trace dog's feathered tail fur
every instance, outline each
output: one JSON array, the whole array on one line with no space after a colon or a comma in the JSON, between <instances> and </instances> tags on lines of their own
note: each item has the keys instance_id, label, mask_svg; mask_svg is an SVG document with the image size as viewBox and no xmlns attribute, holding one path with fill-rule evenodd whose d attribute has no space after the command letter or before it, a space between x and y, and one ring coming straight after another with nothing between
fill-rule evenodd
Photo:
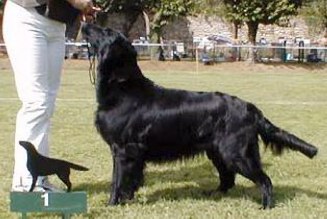
<instances>
[{"instance_id":1,"label":"dog's feathered tail fur","mask_svg":"<svg viewBox=\"0 0 327 219\"><path fill-rule=\"evenodd\" d=\"M258 131L266 147L270 147L274 153L281 154L283 150L287 148L296 151L298 151L310 158L312 158L316 155L318 151L316 147L300 139L294 135L288 132L277 127L273 124L266 118L262 114L261 112L258 112Z\"/></svg>"}]
</instances>

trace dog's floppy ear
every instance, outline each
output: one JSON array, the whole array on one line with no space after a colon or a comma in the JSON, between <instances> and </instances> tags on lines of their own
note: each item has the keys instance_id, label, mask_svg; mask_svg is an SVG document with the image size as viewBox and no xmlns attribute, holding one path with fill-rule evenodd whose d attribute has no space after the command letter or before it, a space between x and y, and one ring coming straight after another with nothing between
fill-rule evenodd
<instances>
[{"instance_id":1,"label":"dog's floppy ear","mask_svg":"<svg viewBox=\"0 0 327 219\"><path fill-rule=\"evenodd\" d=\"M137 64L137 52L128 40L120 34L110 37L110 43L104 43L99 52L98 57L99 61L98 68L99 77L106 80L110 83L115 82L121 83L129 80L139 78L143 76Z\"/></svg>"},{"instance_id":2,"label":"dog's floppy ear","mask_svg":"<svg viewBox=\"0 0 327 219\"><path fill-rule=\"evenodd\" d=\"M105 45L100 52L98 70L102 75L99 76L107 79L109 83L114 81L119 83L124 82L128 80L137 78L142 77L142 73L137 65L137 59L136 61L137 54L133 47L126 47L125 49L126 44L124 45Z\"/></svg>"},{"instance_id":3,"label":"dog's floppy ear","mask_svg":"<svg viewBox=\"0 0 327 219\"><path fill-rule=\"evenodd\" d=\"M104 45L98 53L98 63L97 67L98 77L102 79L111 80L112 74L113 64L110 58L110 54L109 46L111 45Z\"/></svg>"},{"instance_id":4,"label":"dog's floppy ear","mask_svg":"<svg viewBox=\"0 0 327 219\"><path fill-rule=\"evenodd\" d=\"M114 80L119 83L124 82L130 80L136 79L142 77L142 73L141 72L137 66L133 66L127 65L122 68L116 69L113 71L113 75L111 78L111 80Z\"/></svg>"}]
</instances>

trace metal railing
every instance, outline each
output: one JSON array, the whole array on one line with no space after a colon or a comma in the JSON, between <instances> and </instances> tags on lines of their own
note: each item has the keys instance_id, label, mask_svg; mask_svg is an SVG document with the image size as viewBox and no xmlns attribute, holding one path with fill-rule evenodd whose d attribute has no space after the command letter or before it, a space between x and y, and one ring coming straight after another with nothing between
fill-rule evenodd
<instances>
[{"instance_id":1,"label":"metal railing","mask_svg":"<svg viewBox=\"0 0 327 219\"><path fill-rule=\"evenodd\" d=\"M158 60L161 54L166 60L197 60L202 61L205 59L211 60L213 62L242 61L251 58L251 52L252 50L256 60L262 62L323 62L327 63L327 47L319 46L279 45L214 45L209 50L205 48L199 48L197 44L191 43L184 43L183 53L176 50L176 44L172 43L159 44L155 43L132 43L138 53L139 60L140 59ZM87 48L87 43L83 42L66 42L66 58L88 59ZM0 52L6 53L5 44L0 44ZM160 47L162 48L161 53L159 49Z\"/></svg>"}]
</instances>

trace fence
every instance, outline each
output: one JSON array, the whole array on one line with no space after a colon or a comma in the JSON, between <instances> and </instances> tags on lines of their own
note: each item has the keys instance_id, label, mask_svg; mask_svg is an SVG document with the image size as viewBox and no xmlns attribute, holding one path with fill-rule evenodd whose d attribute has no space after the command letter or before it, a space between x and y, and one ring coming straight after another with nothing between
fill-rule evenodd
<instances>
[{"instance_id":1,"label":"fence","mask_svg":"<svg viewBox=\"0 0 327 219\"><path fill-rule=\"evenodd\" d=\"M263 62L327 62L327 47L309 46L304 47L304 46L266 46L232 45L230 46L216 45L207 56L217 62L226 61L243 61L249 59L251 56L251 49L253 51L256 61ZM201 53L206 55L206 51L199 51L201 61Z\"/></svg>"},{"instance_id":2,"label":"fence","mask_svg":"<svg viewBox=\"0 0 327 219\"><path fill-rule=\"evenodd\" d=\"M252 50L256 60L260 62L323 62L327 63L327 47L317 46L305 46L300 44L296 46L292 45L293 46L279 44L250 46L252 45L211 45L207 47L205 46L199 49L199 45L194 43L177 43L172 43L159 44L147 43L133 43L134 46L138 54L139 59L158 60L189 60L193 61L197 60L206 63L241 61L248 60L251 56L251 52ZM88 59L88 54L87 43L83 42L66 42L66 58L73 59ZM0 44L0 53L6 53L4 44Z\"/></svg>"}]
</instances>

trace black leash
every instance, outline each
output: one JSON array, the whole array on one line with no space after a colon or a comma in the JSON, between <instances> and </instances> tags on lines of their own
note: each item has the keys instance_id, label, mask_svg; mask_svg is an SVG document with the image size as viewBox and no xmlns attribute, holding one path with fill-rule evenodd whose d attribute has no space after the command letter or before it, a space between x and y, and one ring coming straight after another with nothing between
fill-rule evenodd
<instances>
[{"instance_id":1,"label":"black leash","mask_svg":"<svg viewBox=\"0 0 327 219\"><path fill-rule=\"evenodd\" d=\"M86 40L87 46L88 55L89 65L89 78L92 85L95 85L96 81L96 52L94 47ZM96 22L97 14L93 14L95 15L92 15L92 23L95 24ZM96 4L95 1L94 4Z\"/></svg>"},{"instance_id":2,"label":"black leash","mask_svg":"<svg viewBox=\"0 0 327 219\"><path fill-rule=\"evenodd\" d=\"M92 85L95 85L96 79L96 55L94 49L95 48L92 48L91 44L87 41L88 58L89 62L89 78ZM91 49L93 49L92 53L91 50Z\"/></svg>"},{"instance_id":3,"label":"black leash","mask_svg":"<svg viewBox=\"0 0 327 219\"><path fill-rule=\"evenodd\" d=\"M97 52L95 48L86 40L87 46L88 55L89 63L89 78L92 85L95 85L96 81L96 60ZM97 12L90 15L92 16L91 23L96 24L98 14ZM96 0L92 0L93 5L99 8L101 8L101 6L97 4ZM84 21L87 22L89 22L85 19ZM86 18L85 16L84 18Z\"/></svg>"}]
</instances>

